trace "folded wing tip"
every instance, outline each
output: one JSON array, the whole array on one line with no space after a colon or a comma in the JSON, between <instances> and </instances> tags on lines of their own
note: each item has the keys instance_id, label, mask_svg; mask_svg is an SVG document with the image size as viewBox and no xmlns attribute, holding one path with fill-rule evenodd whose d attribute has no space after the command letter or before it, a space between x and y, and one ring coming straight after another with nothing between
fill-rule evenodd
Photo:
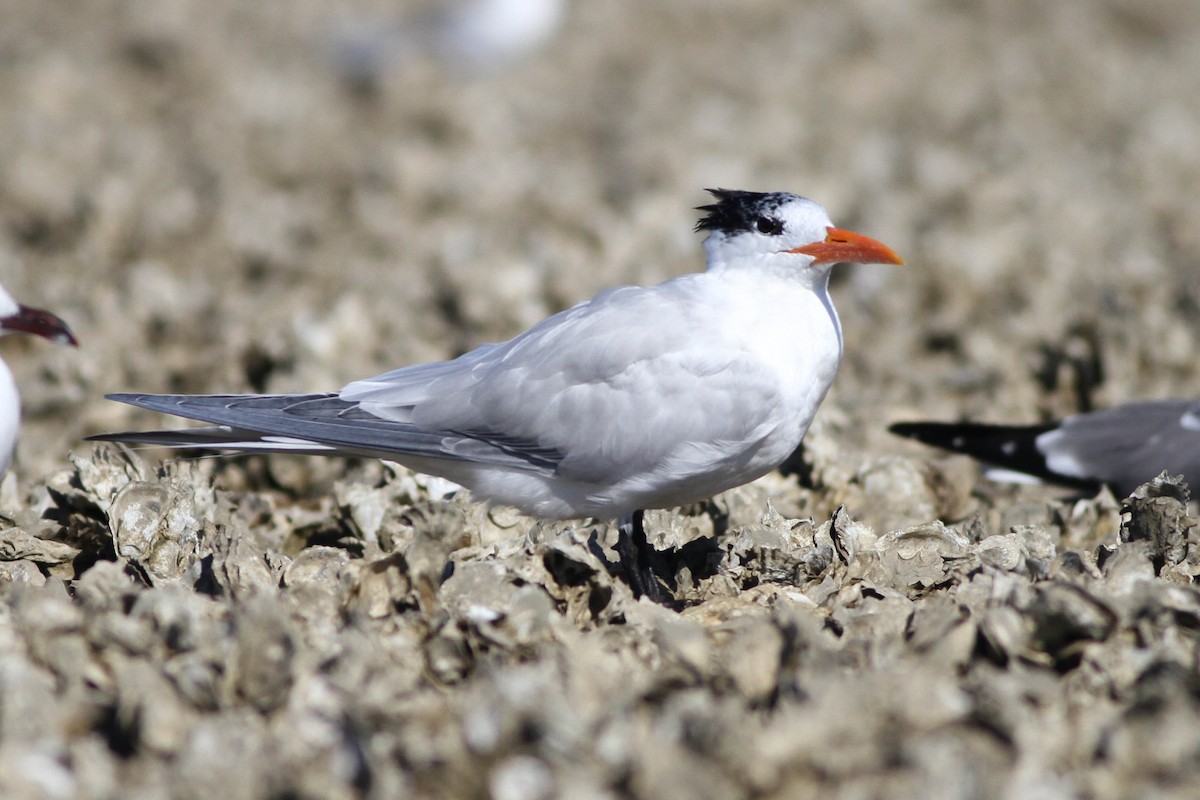
<instances>
[{"instance_id":1,"label":"folded wing tip","mask_svg":"<svg viewBox=\"0 0 1200 800\"><path fill-rule=\"evenodd\" d=\"M929 443L932 441L941 442L946 440L950 434L961 426L949 423L906 421L893 423L887 427L888 432L903 438Z\"/></svg>"},{"instance_id":2,"label":"folded wing tip","mask_svg":"<svg viewBox=\"0 0 1200 800\"><path fill-rule=\"evenodd\" d=\"M132 435L132 432L117 432L115 433L109 433L95 434L84 437L83 441L94 442L122 442L124 437Z\"/></svg>"}]
</instances>

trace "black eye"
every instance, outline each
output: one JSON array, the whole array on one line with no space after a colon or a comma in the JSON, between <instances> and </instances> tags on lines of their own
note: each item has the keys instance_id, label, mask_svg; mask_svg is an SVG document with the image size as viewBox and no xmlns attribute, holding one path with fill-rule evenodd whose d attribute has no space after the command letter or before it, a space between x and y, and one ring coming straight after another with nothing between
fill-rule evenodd
<instances>
[{"instance_id":1,"label":"black eye","mask_svg":"<svg viewBox=\"0 0 1200 800\"><path fill-rule=\"evenodd\" d=\"M774 235L781 235L783 231L782 223L777 219L763 216L757 219L757 230L763 234Z\"/></svg>"}]
</instances>

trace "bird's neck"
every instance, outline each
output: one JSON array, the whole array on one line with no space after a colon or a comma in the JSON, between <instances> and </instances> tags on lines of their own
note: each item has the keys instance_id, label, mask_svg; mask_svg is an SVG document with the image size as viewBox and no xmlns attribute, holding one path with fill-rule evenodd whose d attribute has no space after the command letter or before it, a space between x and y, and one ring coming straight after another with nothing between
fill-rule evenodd
<instances>
[{"instance_id":1,"label":"bird's neck","mask_svg":"<svg viewBox=\"0 0 1200 800\"><path fill-rule=\"evenodd\" d=\"M772 280L781 279L802 285L813 291L826 292L831 265L814 265L802 262L808 261L789 253L733 252L727 247L707 250L706 272L718 275L734 275Z\"/></svg>"}]
</instances>

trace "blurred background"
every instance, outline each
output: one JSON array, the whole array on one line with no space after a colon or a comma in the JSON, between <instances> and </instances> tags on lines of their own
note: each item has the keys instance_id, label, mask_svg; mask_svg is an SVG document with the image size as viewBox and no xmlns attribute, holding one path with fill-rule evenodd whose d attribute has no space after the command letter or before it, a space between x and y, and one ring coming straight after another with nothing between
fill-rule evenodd
<instances>
[{"instance_id":1,"label":"blurred background","mask_svg":"<svg viewBox=\"0 0 1200 800\"><path fill-rule=\"evenodd\" d=\"M1171 486L1122 507L1108 494L1073 502L979 481L976 467L889 436L887 423L909 417L1025 422L1144 397L1200 396L1200 3L1177 0L689 0L254 1L236 0L0 0L0 279L17 299L58 312L76 329L78 351L19 336L0 342L24 395L26 420L17 467L0 491L0 793L5 797L817 797L1193 797L1197 782L1200 531ZM808 436L800 476L774 473L703 506L651 513L648 527L677 565L679 614L635 599L597 554L612 528L585 523L553 526L440 499L447 487L366 461L248 457L133 463L80 443L81 436L163 423L101 397L108 391L311 391L502 339L611 285L657 282L704 266L694 210L712 187L799 192L825 204L836 223L887 242L907 266L841 268L833 286L846 337L843 370ZM762 314L789 314L764 296Z\"/></svg>"},{"instance_id":2,"label":"blurred background","mask_svg":"<svg viewBox=\"0 0 1200 800\"><path fill-rule=\"evenodd\" d=\"M1200 246L1200 5L1183 1L877 0L648 3L644 1L469 3L138 0L34 3L6 0L0 50L0 278L16 297L65 316L82 341L76 353L16 339L3 343L27 402L21 480L32 480L61 465L80 435L145 423L129 409L99 400L104 391L320 391L404 363L451 357L484 341L503 339L607 286L655 282L703 266L694 212L710 186L798 192L824 203L837 223L881 239L906 256L908 267L843 269L833 291L845 328L847 361L811 436L834 444L846 471L891 451L918 452L884 434L886 422L911 415L1021 422L1141 397L1200 394L1197 360Z\"/></svg>"}]
</instances>

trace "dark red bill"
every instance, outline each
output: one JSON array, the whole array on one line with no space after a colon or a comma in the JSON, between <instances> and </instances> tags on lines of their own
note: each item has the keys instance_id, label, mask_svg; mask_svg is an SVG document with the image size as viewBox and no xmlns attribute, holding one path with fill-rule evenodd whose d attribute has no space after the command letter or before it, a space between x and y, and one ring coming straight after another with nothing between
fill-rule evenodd
<instances>
[{"instance_id":1,"label":"dark red bill","mask_svg":"<svg viewBox=\"0 0 1200 800\"><path fill-rule=\"evenodd\" d=\"M67 325L61 318L46 310L20 305L16 313L0 318L0 330L26 333L41 336L57 343L77 346L77 341Z\"/></svg>"}]
</instances>

